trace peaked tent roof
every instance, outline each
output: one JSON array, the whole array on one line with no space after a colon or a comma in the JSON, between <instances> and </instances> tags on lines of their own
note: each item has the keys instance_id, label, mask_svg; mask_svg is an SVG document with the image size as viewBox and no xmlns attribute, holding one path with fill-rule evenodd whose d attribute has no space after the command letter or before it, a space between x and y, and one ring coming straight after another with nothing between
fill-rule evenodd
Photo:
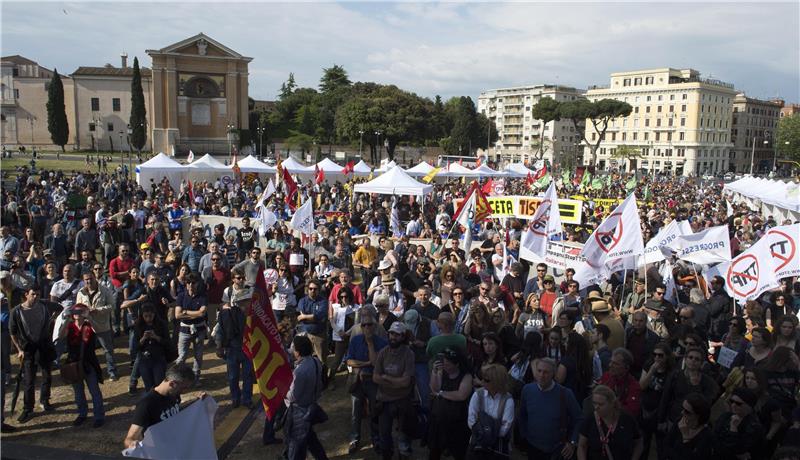
<instances>
[{"instance_id":1,"label":"peaked tent roof","mask_svg":"<svg viewBox=\"0 0 800 460\"><path fill-rule=\"evenodd\" d=\"M372 169L362 158L358 163L354 165L353 169L356 176L367 176L372 173Z\"/></svg>"},{"instance_id":2,"label":"peaked tent roof","mask_svg":"<svg viewBox=\"0 0 800 460\"><path fill-rule=\"evenodd\" d=\"M479 174L468 168L458 163L451 163L447 171L439 174L448 177L478 177Z\"/></svg>"},{"instance_id":3,"label":"peaked tent roof","mask_svg":"<svg viewBox=\"0 0 800 460\"><path fill-rule=\"evenodd\" d=\"M507 176L507 173L503 171L496 171L484 164L481 165L473 169L472 171L477 174L481 177L485 177L496 176L503 177Z\"/></svg>"},{"instance_id":4,"label":"peaked tent roof","mask_svg":"<svg viewBox=\"0 0 800 460\"><path fill-rule=\"evenodd\" d=\"M313 166L309 168L301 163L292 156L290 155L288 159L281 161L281 166L292 174L309 173L313 173Z\"/></svg>"},{"instance_id":5,"label":"peaked tent roof","mask_svg":"<svg viewBox=\"0 0 800 460\"><path fill-rule=\"evenodd\" d=\"M241 171L247 173L275 173L276 169L275 167L267 165L256 158L252 155L249 155L237 163Z\"/></svg>"},{"instance_id":6,"label":"peaked tent roof","mask_svg":"<svg viewBox=\"0 0 800 460\"><path fill-rule=\"evenodd\" d=\"M526 167L523 163L513 163L505 166L505 171L509 176L514 177L526 177L529 173L533 175L535 174L535 172Z\"/></svg>"},{"instance_id":7,"label":"peaked tent roof","mask_svg":"<svg viewBox=\"0 0 800 460\"><path fill-rule=\"evenodd\" d=\"M382 173L394 168L396 165L397 167L396 161L392 160L382 165L374 171L378 172Z\"/></svg>"},{"instance_id":8,"label":"peaked tent roof","mask_svg":"<svg viewBox=\"0 0 800 460\"><path fill-rule=\"evenodd\" d=\"M341 174L344 167L336 163L326 156L323 160L316 164L317 167L322 170L327 174L337 174L335 173Z\"/></svg>"},{"instance_id":9,"label":"peaked tent roof","mask_svg":"<svg viewBox=\"0 0 800 460\"><path fill-rule=\"evenodd\" d=\"M354 191L360 193L375 193L389 195L414 195L419 196L427 194L433 191L433 186L419 182L407 174L402 168L394 167L385 173L366 183L355 185Z\"/></svg>"},{"instance_id":10,"label":"peaked tent roof","mask_svg":"<svg viewBox=\"0 0 800 460\"><path fill-rule=\"evenodd\" d=\"M189 170L188 166L180 164L162 152L152 158L146 162L136 166L135 171L138 185L145 185L149 184L151 179L154 181L159 181L166 176L172 185L180 184L182 180L186 179Z\"/></svg>"},{"instance_id":11,"label":"peaked tent roof","mask_svg":"<svg viewBox=\"0 0 800 460\"><path fill-rule=\"evenodd\" d=\"M413 167L406 170L407 173L412 176L424 176L434 169L436 168L423 160L422 162Z\"/></svg>"},{"instance_id":12,"label":"peaked tent roof","mask_svg":"<svg viewBox=\"0 0 800 460\"><path fill-rule=\"evenodd\" d=\"M198 171L229 172L231 171L231 167L227 166L215 159L209 154L205 154L204 156L196 160L187 166L189 170Z\"/></svg>"},{"instance_id":13,"label":"peaked tent roof","mask_svg":"<svg viewBox=\"0 0 800 460\"><path fill-rule=\"evenodd\" d=\"M137 171L141 168L176 169L185 170L188 166L182 165L163 153L162 151L155 156L144 163L136 166Z\"/></svg>"}]
</instances>

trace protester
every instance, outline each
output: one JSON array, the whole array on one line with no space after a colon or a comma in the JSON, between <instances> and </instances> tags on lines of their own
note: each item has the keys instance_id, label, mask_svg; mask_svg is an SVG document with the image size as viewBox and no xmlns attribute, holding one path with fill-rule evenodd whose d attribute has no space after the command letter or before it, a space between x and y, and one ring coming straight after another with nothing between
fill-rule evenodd
<instances>
[{"instance_id":1,"label":"protester","mask_svg":"<svg viewBox=\"0 0 800 460\"><path fill-rule=\"evenodd\" d=\"M134 364L136 368L136 374L142 377L145 391L149 392L152 388L164 379L168 362L173 360L174 355L169 337L168 325L157 315L155 307L152 303L145 303L141 307L139 316L132 327L134 342L136 346L136 358Z\"/></svg>"},{"instance_id":2,"label":"protester","mask_svg":"<svg viewBox=\"0 0 800 460\"><path fill-rule=\"evenodd\" d=\"M99 385L103 383L103 379L100 365L95 353L97 342L97 335L94 330L93 322L89 316L90 312L88 307L81 303L77 303L68 310L69 317L64 323L59 333L60 337L66 340L68 357L66 363L78 363L79 381L72 384L79 416L71 424L76 427L83 424L87 417L88 409L84 388L84 381L88 388L92 398L94 422L93 427L98 428L103 426L105 417L103 398Z\"/></svg>"},{"instance_id":3,"label":"protester","mask_svg":"<svg viewBox=\"0 0 800 460\"><path fill-rule=\"evenodd\" d=\"M415 373L414 354L407 344L408 338L406 328L402 322L395 322L391 327L388 334L389 346L380 351L377 356L373 373L373 381L378 386L377 399L381 405L379 417L380 454L384 460L389 460L393 457L394 449L392 432L395 419L399 419L399 433L398 444L400 455L411 456L410 434L411 410L412 393L409 389Z\"/></svg>"},{"instance_id":4,"label":"protester","mask_svg":"<svg viewBox=\"0 0 800 460\"><path fill-rule=\"evenodd\" d=\"M577 460L626 459L639 459L643 451L643 442L635 418L627 413L622 407L614 391L605 385L598 385L592 391L592 403L594 410L594 416L583 420L581 427L577 450Z\"/></svg>"},{"instance_id":5,"label":"protester","mask_svg":"<svg viewBox=\"0 0 800 460\"><path fill-rule=\"evenodd\" d=\"M313 348L310 340L304 336L295 336L292 343L292 350L295 363L292 382L285 398L285 402L287 409L285 430L286 436L286 458L290 460L304 460L309 452L316 460L323 460L328 458L314 430L314 425L321 422L322 417L327 418L318 404L322 389L322 365L313 355Z\"/></svg>"}]
</instances>

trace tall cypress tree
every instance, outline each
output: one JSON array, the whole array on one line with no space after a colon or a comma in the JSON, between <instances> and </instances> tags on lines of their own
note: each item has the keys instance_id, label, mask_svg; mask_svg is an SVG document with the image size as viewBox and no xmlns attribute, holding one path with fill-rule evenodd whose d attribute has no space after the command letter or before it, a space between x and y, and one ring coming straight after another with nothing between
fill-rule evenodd
<instances>
[{"instance_id":1,"label":"tall cypress tree","mask_svg":"<svg viewBox=\"0 0 800 460\"><path fill-rule=\"evenodd\" d=\"M60 146L63 152L66 151L64 147L68 140L69 130L67 117L65 109L63 84L59 73L55 70L50 82L48 93L48 101L46 105L48 122L48 128L53 144Z\"/></svg>"},{"instance_id":2,"label":"tall cypress tree","mask_svg":"<svg viewBox=\"0 0 800 460\"><path fill-rule=\"evenodd\" d=\"M133 68L133 74L131 96L131 112L129 121L129 125L132 131L130 137L131 146L137 149L140 154L146 143L147 124L145 102L141 80L141 75L137 56L134 57Z\"/></svg>"}]
</instances>

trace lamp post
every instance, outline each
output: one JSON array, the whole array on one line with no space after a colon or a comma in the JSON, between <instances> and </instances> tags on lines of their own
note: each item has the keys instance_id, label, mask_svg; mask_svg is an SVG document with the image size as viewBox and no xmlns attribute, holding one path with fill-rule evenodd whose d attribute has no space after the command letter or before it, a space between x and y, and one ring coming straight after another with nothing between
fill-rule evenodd
<instances>
[{"instance_id":1,"label":"lamp post","mask_svg":"<svg viewBox=\"0 0 800 460\"><path fill-rule=\"evenodd\" d=\"M265 131L265 127L264 126L260 126L256 129L259 134L260 143L259 144L259 157L263 159L263 135Z\"/></svg>"},{"instance_id":2,"label":"lamp post","mask_svg":"<svg viewBox=\"0 0 800 460\"><path fill-rule=\"evenodd\" d=\"M359 149L359 159L363 158L362 157L363 136L364 132L363 129L361 130L358 131L358 132L360 136Z\"/></svg>"},{"instance_id":3,"label":"lamp post","mask_svg":"<svg viewBox=\"0 0 800 460\"><path fill-rule=\"evenodd\" d=\"M132 170L132 153L131 136L133 132L133 130L130 124L128 124L127 127L127 135L128 151L128 155L130 167ZM129 170L129 174L133 174L131 170Z\"/></svg>"},{"instance_id":4,"label":"lamp post","mask_svg":"<svg viewBox=\"0 0 800 460\"><path fill-rule=\"evenodd\" d=\"M226 127L227 131L227 135L229 144L229 151L228 162L230 162L232 158L232 146L233 132L235 128L234 124L229 123Z\"/></svg>"},{"instance_id":5,"label":"lamp post","mask_svg":"<svg viewBox=\"0 0 800 460\"><path fill-rule=\"evenodd\" d=\"M380 145L380 137L382 133L381 131L375 131L375 135L377 136L376 153L377 158L372 162L374 163L376 162L375 160L380 161L381 157L380 150L381 143Z\"/></svg>"}]
</instances>

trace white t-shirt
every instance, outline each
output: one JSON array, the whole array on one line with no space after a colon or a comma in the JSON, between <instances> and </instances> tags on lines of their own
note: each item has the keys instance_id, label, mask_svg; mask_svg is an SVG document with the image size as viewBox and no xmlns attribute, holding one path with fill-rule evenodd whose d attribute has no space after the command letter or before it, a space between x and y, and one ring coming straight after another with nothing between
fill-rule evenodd
<instances>
[{"instance_id":1,"label":"white t-shirt","mask_svg":"<svg viewBox=\"0 0 800 460\"><path fill-rule=\"evenodd\" d=\"M72 282L68 282L62 279L54 283L49 294L59 300L67 291L75 280ZM58 303L65 309L70 307L75 304L78 291L83 287L83 282L78 280L78 281L70 296Z\"/></svg>"}]
</instances>

